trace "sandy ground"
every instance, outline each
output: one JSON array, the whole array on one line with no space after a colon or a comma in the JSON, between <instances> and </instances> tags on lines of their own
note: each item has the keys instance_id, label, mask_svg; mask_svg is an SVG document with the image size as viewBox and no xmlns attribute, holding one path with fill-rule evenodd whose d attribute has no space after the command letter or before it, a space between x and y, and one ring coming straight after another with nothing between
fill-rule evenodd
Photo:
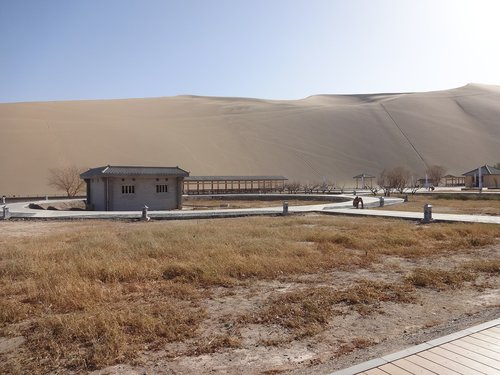
<instances>
[{"instance_id":1,"label":"sandy ground","mask_svg":"<svg viewBox=\"0 0 500 375\"><path fill-rule=\"evenodd\" d=\"M187 96L143 99L24 103L0 104L0 195L52 194L54 190L47 185L48 169L68 165L90 168L105 165L148 165L179 166L195 175L280 175L305 183L326 181L340 186L353 186L353 176L364 172L377 176L383 169L403 165L418 178L424 177L426 166L436 164L446 167L449 173L460 175L486 163L496 163L500 144L500 88L495 86L468 85L461 88L427 93L364 95L319 95L300 100L285 101Z\"/></svg>"},{"instance_id":2,"label":"sandy ground","mask_svg":"<svg viewBox=\"0 0 500 375\"><path fill-rule=\"evenodd\" d=\"M385 302L370 307L370 312L342 307L339 315L335 315L326 329L314 336L300 339L291 339L290 333L279 326L247 323L244 318L263 308L269 296L292 291L322 286L348 287L353 281L361 279L396 283L416 267L428 265L428 260L415 260L387 257L384 261L371 268L354 272L340 271L302 276L298 278L256 282L249 285L226 288L214 288L202 303L207 311L207 317L202 326L201 337L210 337L213 332L222 332L239 338L241 345L236 348L224 348L198 355L189 352L183 343L173 343L160 350L149 350L145 347L134 365L122 364L96 371L92 374L282 374L323 374L389 353L490 320L500 317L500 277L482 275L475 283L459 289L442 290L418 289L415 302L400 304ZM0 223L0 242L31 236L41 236L68 230L68 223L39 221L10 221ZM453 258L445 257L433 259L433 267L448 269L467 261L480 257L487 259L500 257L500 244L483 248L460 251ZM22 336L8 340L0 338L0 353L12 354L23 341ZM97 224L86 222L71 222L72 229L80 230Z\"/></svg>"}]
</instances>

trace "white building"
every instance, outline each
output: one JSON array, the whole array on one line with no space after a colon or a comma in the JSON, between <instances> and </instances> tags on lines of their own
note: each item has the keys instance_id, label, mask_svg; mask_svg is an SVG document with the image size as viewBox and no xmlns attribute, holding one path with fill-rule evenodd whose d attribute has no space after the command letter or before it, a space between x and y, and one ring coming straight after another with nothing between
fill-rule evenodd
<instances>
[{"instance_id":1,"label":"white building","mask_svg":"<svg viewBox=\"0 0 500 375\"><path fill-rule=\"evenodd\" d=\"M178 167L148 167L126 166L108 166L93 168L79 175L87 183L87 205L91 210L106 211L137 211L146 206L151 210L169 210L182 208L182 190L184 177L190 176L188 172Z\"/></svg>"}]
</instances>

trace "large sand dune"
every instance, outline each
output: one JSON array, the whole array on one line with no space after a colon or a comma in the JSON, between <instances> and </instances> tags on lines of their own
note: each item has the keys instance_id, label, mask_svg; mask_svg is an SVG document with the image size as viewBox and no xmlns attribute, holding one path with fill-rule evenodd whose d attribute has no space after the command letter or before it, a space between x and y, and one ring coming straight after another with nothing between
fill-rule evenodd
<instances>
[{"instance_id":1,"label":"large sand dune","mask_svg":"<svg viewBox=\"0 0 500 375\"><path fill-rule=\"evenodd\" d=\"M444 165L450 173L460 174L486 163L500 162L500 87L472 84L464 87L445 91L421 93L359 95L322 95L291 101L186 96L143 99L19 103L0 104L0 194L15 195L53 193L47 182L49 168L70 165L91 167L108 164L180 166L195 175L286 175L290 180L315 181L325 180L347 186L352 184L352 176L364 172L378 175L382 169L402 165L408 168L418 177L422 177L427 165Z\"/></svg>"}]
</instances>

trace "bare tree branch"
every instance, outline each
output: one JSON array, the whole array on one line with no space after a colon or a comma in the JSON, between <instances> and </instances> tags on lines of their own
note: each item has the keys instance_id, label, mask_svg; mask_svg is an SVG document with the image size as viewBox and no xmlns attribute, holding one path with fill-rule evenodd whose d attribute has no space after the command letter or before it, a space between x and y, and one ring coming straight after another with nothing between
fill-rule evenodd
<instances>
[{"instance_id":1,"label":"bare tree branch","mask_svg":"<svg viewBox=\"0 0 500 375\"><path fill-rule=\"evenodd\" d=\"M426 172L431 182L434 186L438 186L441 180L445 174L446 173L446 169L442 166L437 165L433 165L428 168Z\"/></svg>"},{"instance_id":2,"label":"bare tree branch","mask_svg":"<svg viewBox=\"0 0 500 375\"><path fill-rule=\"evenodd\" d=\"M65 192L68 197L73 197L82 192L84 187L85 183L80 177L80 175L84 170L83 168L79 168L75 166L68 166L66 167L54 168L49 170L48 184L52 187Z\"/></svg>"}]
</instances>

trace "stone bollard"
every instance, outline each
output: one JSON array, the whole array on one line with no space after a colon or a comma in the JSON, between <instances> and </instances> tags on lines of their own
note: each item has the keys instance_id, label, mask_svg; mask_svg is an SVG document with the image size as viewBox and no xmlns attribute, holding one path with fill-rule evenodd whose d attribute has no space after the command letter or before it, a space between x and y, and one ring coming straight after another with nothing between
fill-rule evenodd
<instances>
[{"instance_id":1,"label":"stone bollard","mask_svg":"<svg viewBox=\"0 0 500 375\"><path fill-rule=\"evenodd\" d=\"M424 207L424 217L423 221L424 223L428 223L432 221L432 205L428 204L425 204Z\"/></svg>"},{"instance_id":2,"label":"stone bollard","mask_svg":"<svg viewBox=\"0 0 500 375\"><path fill-rule=\"evenodd\" d=\"M385 203L385 201L384 197L379 197L379 207L383 207Z\"/></svg>"},{"instance_id":3,"label":"stone bollard","mask_svg":"<svg viewBox=\"0 0 500 375\"><path fill-rule=\"evenodd\" d=\"M145 205L142 210L142 213L141 220L145 221L149 221L150 219L150 217L148 215L148 206Z\"/></svg>"},{"instance_id":4,"label":"stone bollard","mask_svg":"<svg viewBox=\"0 0 500 375\"><path fill-rule=\"evenodd\" d=\"M10 219L11 215L8 207L6 206L4 206L3 209L3 219L6 220Z\"/></svg>"},{"instance_id":5,"label":"stone bollard","mask_svg":"<svg viewBox=\"0 0 500 375\"><path fill-rule=\"evenodd\" d=\"M353 195L355 195L356 197L357 193L356 190L353 190Z\"/></svg>"},{"instance_id":6,"label":"stone bollard","mask_svg":"<svg viewBox=\"0 0 500 375\"><path fill-rule=\"evenodd\" d=\"M285 201L283 203L283 215L287 215L288 213L288 203L289 202Z\"/></svg>"},{"instance_id":7,"label":"stone bollard","mask_svg":"<svg viewBox=\"0 0 500 375\"><path fill-rule=\"evenodd\" d=\"M405 203L408 202L409 198L408 200L408 196L407 193L404 197L404 201Z\"/></svg>"}]
</instances>

